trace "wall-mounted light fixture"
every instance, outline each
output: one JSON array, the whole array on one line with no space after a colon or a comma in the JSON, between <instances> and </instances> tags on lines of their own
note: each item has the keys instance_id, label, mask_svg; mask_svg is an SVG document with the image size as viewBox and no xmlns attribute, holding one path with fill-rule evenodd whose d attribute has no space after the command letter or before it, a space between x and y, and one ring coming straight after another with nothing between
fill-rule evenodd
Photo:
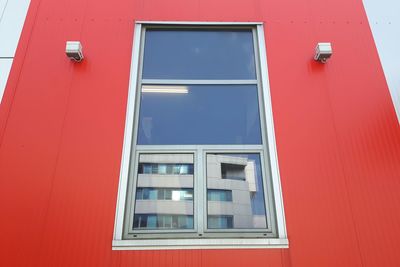
<instances>
[{"instance_id":1,"label":"wall-mounted light fixture","mask_svg":"<svg viewBox=\"0 0 400 267\"><path fill-rule=\"evenodd\" d=\"M67 41L66 44L66 51L65 51L68 58L69 58L72 60L79 62L83 60L84 56L83 57L82 47L81 43L78 41Z\"/></svg>"},{"instance_id":2,"label":"wall-mounted light fixture","mask_svg":"<svg viewBox=\"0 0 400 267\"><path fill-rule=\"evenodd\" d=\"M327 59L329 59L332 55L332 48L331 43L327 42L323 43L318 43L315 49L315 54L314 59L321 62L322 63L326 63Z\"/></svg>"}]
</instances>

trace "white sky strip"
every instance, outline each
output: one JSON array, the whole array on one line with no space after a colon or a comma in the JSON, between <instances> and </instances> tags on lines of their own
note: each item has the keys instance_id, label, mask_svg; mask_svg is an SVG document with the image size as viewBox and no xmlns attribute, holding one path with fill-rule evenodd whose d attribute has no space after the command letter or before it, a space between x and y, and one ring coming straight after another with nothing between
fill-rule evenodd
<instances>
[{"instance_id":1,"label":"white sky strip","mask_svg":"<svg viewBox=\"0 0 400 267\"><path fill-rule=\"evenodd\" d=\"M26 16L28 9L30 1L28 0L8 0L5 7L0 23L0 57L14 57L21 33Z\"/></svg>"},{"instance_id":2,"label":"white sky strip","mask_svg":"<svg viewBox=\"0 0 400 267\"><path fill-rule=\"evenodd\" d=\"M7 82L9 74L18 44L30 2L30 0L0 0L0 102L1 102Z\"/></svg>"},{"instance_id":3,"label":"white sky strip","mask_svg":"<svg viewBox=\"0 0 400 267\"><path fill-rule=\"evenodd\" d=\"M0 0L0 23L2 18L2 17L4 13L5 8L7 3L7 0Z\"/></svg>"},{"instance_id":4,"label":"white sky strip","mask_svg":"<svg viewBox=\"0 0 400 267\"><path fill-rule=\"evenodd\" d=\"M11 59L1 59L0 57L0 104L1 102L1 101L7 81L13 60Z\"/></svg>"},{"instance_id":5,"label":"white sky strip","mask_svg":"<svg viewBox=\"0 0 400 267\"><path fill-rule=\"evenodd\" d=\"M396 111L398 119L400 120L400 55L399 51L400 45L400 17L398 14L400 10L400 1L396 0L382 0L378 1L374 0L363 0L365 9L368 17L369 22L378 51L381 62Z\"/></svg>"}]
</instances>

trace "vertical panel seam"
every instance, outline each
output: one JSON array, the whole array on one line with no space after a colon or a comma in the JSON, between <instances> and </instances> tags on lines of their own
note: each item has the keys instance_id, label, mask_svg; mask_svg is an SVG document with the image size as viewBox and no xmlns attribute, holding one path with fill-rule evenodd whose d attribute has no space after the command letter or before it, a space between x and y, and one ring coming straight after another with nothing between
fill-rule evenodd
<instances>
[{"instance_id":1,"label":"vertical panel seam","mask_svg":"<svg viewBox=\"0 0 400 267\"><path fill-rule=\"evenodd\" d=\"M332 100L329 92L331 87L328 82L326 83L328 102L330 115L331 117L334 134L335 141L338 145L338 146L337 150L340 156L338 160L340 163L340 169L342 173L345 186L345 192L346 196L349 206L351 215L351 219L354 230L358 253L360 258L360 262L362 266L365 266L364 260L362 256L361 248L358 229L354 216L354 210L350 195L349 188L347 180L347 173L345 169L343 160L341 159L343 158L342 145L339 139L337 124L335 119Z\"/></svg>"}]
</instances>

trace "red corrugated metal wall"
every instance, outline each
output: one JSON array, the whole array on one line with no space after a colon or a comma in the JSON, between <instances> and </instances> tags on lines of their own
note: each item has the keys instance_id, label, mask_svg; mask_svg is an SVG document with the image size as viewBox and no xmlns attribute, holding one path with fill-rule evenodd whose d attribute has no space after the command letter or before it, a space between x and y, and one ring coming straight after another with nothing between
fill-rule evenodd
<instances>
[{"instance_id":1,"label":"red corrugated metal wall","mask_svg":"<svg viewBox=\"0 0 400 267\"><path fill-rule=\"evenodd\" d=\"M294 266L400 266L400 130L361 0L280 0L122 0L118 1L90 0L32 0L30 8L0 111L0 266L8 266ZM134 20L239 21L264 21L277 144L290 249L155 251L112 251L111 246L124 127ZM86 59L80 64L71 63L64 54L65 40L82 40ZM312 61L314 45L319 41L333 42L334 56L325 66Z\"/></svg>"}]
</instances>

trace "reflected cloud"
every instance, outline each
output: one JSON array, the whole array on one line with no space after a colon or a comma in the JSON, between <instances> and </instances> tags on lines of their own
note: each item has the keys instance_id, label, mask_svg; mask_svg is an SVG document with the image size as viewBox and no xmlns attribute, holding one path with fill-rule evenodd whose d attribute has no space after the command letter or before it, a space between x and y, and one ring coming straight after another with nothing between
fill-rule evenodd
<instances>
[{"instance_id":1,"label":"reflected cloud","mask_svg":"<svg viewBox=\"0 0 400 267\"><path fill-rule=\"evenodd\" d=\"M183 86L175 85L171 86L167 85L143 85L141 91L143 93L163 93L182 94L187 94L188 92L189 91L187 86Z\"/></svg>"}]
</instances>

